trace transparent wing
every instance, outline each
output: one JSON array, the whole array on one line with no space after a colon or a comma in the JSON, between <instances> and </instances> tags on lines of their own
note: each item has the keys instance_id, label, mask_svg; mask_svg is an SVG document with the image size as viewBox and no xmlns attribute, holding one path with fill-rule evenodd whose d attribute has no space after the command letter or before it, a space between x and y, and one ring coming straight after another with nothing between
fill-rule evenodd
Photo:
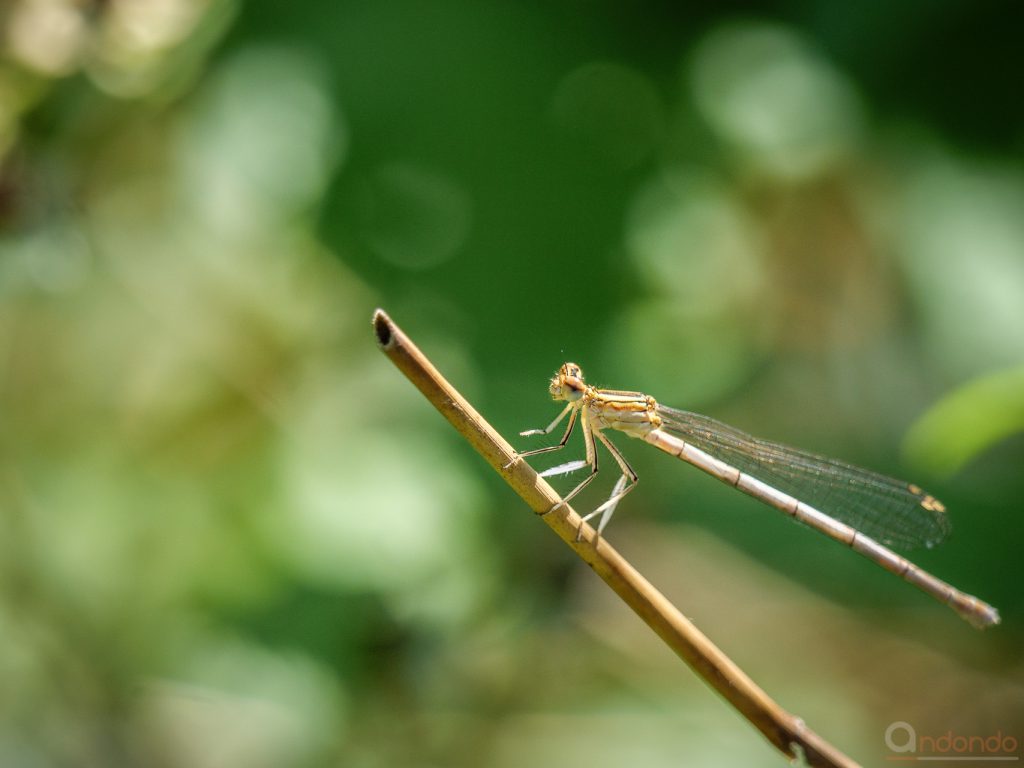
<instances>
[{"instance_id":1,"label":"transparent wing","mask_svg":"<svg viewBox=\"0 0 1024 768\"><path fill-rule=\"evenodd\" d=\"M944 505L916 486L842 462L783 445L759 439L706 416L659 406L658 413L664 422L662 428L718 459L849 525L881 543L900 548L930 547L942 541L952 528Z\"/></svg>"}]
</instances>

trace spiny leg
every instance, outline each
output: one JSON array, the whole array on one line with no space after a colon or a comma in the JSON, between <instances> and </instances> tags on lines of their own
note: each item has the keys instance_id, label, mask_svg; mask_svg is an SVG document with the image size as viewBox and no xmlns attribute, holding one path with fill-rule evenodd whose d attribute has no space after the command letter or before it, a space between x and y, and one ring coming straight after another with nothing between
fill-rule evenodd
<instances>
[{"instance_id":1,"label":"spiny leg","mask_svg":"<svg viewBox=\"0 0 1024 768\"><path fill-rule=\"evenodd\" d=\"M569 418L566 430L563 435L558 444L519 453L520 458L536 455L559 450L565 447L572 433L576 423L579 411L574 409ZM548 434L537 430L540 434Z\"/></svg>"},{"instance_id":2,"label":"spiny leg","mask_svg":"<svg viewBox=\"0 0 1024 768\"><path fill-rule=\"evenodd\" d=\"M586 466L591 466L591 473L565 496L545 514L555 511L566 504L594 480L599 470L594 432L590 426L586 411L584 410L581 420L581 428L583 432L586 451L586 459L578 462L572 462L560 468L552 468L556 470L571 471ZM541 475L554 474L551 469Z\"/></svg>"},{"instance_id":3,"label":"spiny leg","mask_svg":"<svg viewBox=\"0 0 1024 768\"><path fill-rule=\"evenodd\" d=\"M557 445L550 446L519 453L502 468L507 469L518 460L522 458L559 450L565 447L577 421L578 411L575 407L575 403L569 403L557 417L546 428L527 430L520 433L521 436L542 435L548 434L571 412L566 431Z\"/></svg>"},{"instance_id":4,"label":"spiny leg","mask_svg":"<svg viewBox=\"0 0 1024 768\"><path fill-rule=\"evenodd\" d=\"M540 429L531 429L520 432L520 436L543 435L550 434L554 429L577 404L570 402L566 406L559 414L547 427Z\"/></svg>"},{"instance_id":5,"label":"spiny leg","mask_svg":"<svg viewBox=\"0 0 1024 768\"><path fill-rule=\"evenodd\" d=\"M625 486L630 478L626 475L621 475L616 483L608 500L598 507L581 518L581 522L587 522L598 515L602 515L597 528L597 533L599 537L622 497L632 489L633 485Z\"/></svg>"},{"instance_id":6,"label":"spiny leg","mask_svg":"<svg viewBox=\"0 0 1024 768\"><path fill-rule=\"evenodd\" d=\"M618 504L625 495L635 487L638 481L638 476L618 449L599 430L595 435L608 450L616 461L623 473L614 487L611 495L607 501L582 518L583 523L602 513L596 532L600 536L603 530L611 518Z\"/></svg>"}]
</instances>

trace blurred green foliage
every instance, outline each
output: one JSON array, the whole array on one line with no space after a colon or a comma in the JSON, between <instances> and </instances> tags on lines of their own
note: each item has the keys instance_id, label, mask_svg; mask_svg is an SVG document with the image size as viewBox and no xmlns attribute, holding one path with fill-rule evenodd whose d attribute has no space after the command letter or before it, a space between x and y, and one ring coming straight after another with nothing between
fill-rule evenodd
<instances>
[{"instance_id":1,"label":"blurred green foliage","mask_svg":"<svg viewBox=\"0 0 1024 768\"><path fill-rule=\"evenodd\" d=\"M888 723L910 721L921 733L1024 734L1021 562L1024 439L1024 101L1017 96L1024 64L1017 5L997 2L643 4L507 2L232 2L228 0L11 0L0 8L0 585L0 766L746 765L775 759L767 745L695 679L551 537L373 349L370 311L382 304L496 425L510 434L552 418L544 380L567 358L582 363L596 385L646 390L667 404L709 412L743 428L920 481L948 503L956 529L949 543L914 560L1002 609L1004 625L984 636L870 564L639 445L621 444L645 478L607 535L788 708L866 764L883 760Z\"/></svg>"}]
</instances>

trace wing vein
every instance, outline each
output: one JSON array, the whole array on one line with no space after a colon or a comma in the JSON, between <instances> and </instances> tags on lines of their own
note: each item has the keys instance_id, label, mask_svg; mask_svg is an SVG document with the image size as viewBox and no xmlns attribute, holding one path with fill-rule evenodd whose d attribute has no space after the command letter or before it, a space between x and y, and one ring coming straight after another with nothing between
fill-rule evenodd
<instances>
[{"instance_id":1,"label":"wing vein","mask_svg":"<svg viewBox=\"0 0 1024 768\"><path fill-rule=\"evenodd\" d=\"M799 449L757 438L707 416L659 406L658 413L663 422L663 429L747 474L757 478L841 521L884 544L901 548L932 546L940 542L951 530L949 518L942 505L918 487L866 469Z\"/></svg>"}]
</instances>

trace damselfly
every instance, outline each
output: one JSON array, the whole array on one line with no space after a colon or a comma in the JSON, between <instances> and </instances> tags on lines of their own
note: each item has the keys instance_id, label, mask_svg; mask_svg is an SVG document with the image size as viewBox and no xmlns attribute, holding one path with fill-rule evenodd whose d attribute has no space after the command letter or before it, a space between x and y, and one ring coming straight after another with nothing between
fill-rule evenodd
<instances>
[{"instance_id":1,"label":"damselfly","mask_svg":"<svg viewBox=\"0 0 1024 768\"><path fill-rule=\"evenodd\" d=\"M546 477L590 467L590 474L572 490L551 511L565 504L591 483L598 473L597 441L602 442L622 471L608 500L582 518L584 522L600 515L597 532L601 534L621 499L636 486L638 475L602 431L611 428L649 443L844 544L946 604L979 629L1000 623L997 609L935 577L886 547L934 546L951 530L945 506L920 488L846 463L756 438L706 416L661 406L654 398L638 392L598 389L585 383L580 366L567 362L551 380L549 391L554 400L568 402L557 418L544 428L524 431L521 436L550 434L568 415L568 425L558 444L518 454L521 458L563 449L578 422L583 433L586 457L553 467L539 474Z\"/></svg>"}]
</instances>

